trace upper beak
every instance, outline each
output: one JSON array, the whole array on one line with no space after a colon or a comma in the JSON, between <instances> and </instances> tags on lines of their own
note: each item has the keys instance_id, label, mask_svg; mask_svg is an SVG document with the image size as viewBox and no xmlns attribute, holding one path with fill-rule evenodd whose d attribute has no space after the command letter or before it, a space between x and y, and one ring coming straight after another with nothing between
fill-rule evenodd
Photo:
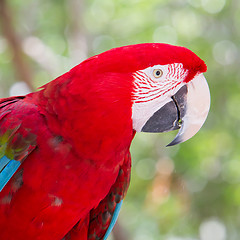
<instances>
[{"instance_id":1,"label":"upper beak","mask_svg":"<svg viewBox=\"0 0 240 240\"><path fill-rule=\"evenodd\" d=\"M165 132L181 128L180 129L177 135L171 143L166 146L171 146L185 141L189 139L197 133L204 123L207 117L209 111L210 105L210 94L208 85L206 80L203 74L199 74L192 80L179 89L175 95L170 98L172 99L156 112L153 115L146 123L143 127L141 131L146 132Z\"/></svg>"}]
</instances>

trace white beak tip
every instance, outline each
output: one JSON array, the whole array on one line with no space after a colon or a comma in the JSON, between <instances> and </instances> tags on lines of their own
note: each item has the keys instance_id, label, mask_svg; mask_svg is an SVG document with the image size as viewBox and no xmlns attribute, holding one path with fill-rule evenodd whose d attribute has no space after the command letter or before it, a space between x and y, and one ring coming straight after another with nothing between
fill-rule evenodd
<instances>
[{"instance_id":1,"label":"white beak tip","mask_svg":"<svg viewBox=\"0 0 240 240\"><path fill-rule=\"evenodd\" d=\"M172 142L166 146L172 146L186 141L195 135L200 129L204 123L207 117L210 107L210 93L208 85L206 80L202 73L196 77L192 81L188 83L188 91L187 98L186 113L181 120L182 120L182 124L180 129L177 135Z\"/></svg>"}]
</instances>

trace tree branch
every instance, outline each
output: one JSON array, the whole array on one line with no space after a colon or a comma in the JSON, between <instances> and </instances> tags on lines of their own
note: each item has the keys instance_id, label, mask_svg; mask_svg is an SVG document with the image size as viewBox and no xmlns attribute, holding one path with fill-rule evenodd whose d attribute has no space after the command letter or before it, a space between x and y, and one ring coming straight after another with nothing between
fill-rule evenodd
<instances>
[{"instance_id":1,"label":"tree branch","mask_svg":"<svg viewBox=\"0 0 240 240\"><path fill-rule=\"evenodd\" d=\"M68 0L67 3L69 22L68 37L70 53L70 57L74 64L78 64L80 62L84 60L88 57L88 38L83 21L83 15L85 8L85 1L81 0L82 1L76 0Z\"/></svg>"},{"instance_id":2,"label":"tree branch","mask_svg":"<svg viewBox=\"0 0 240 240\"><path fill-rule=\"evenodd\" d=\"M15 31L12 23L11 12L6 0L0 0L0 26L1 24L3 34L6 39L11 50L13 54L13 63L15 67L17 78L26 83L30 90L34 91L34 88L32 84L32 75L31 71L29 67L24 59L24 55L21 46L21 41L17 35Z\"/></svg>"}]
</instances>

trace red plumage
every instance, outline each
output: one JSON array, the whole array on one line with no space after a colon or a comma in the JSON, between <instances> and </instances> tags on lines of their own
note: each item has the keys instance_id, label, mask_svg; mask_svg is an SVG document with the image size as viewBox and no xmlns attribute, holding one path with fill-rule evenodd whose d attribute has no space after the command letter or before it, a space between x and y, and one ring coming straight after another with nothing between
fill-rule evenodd
<instances>
[{"instance_id":1,"label":"red plumage","mask_svg":"<svg viewBox=\"0 0 240 240\"><path fill-rule=\"evenodd\" d=\"M134 133L131 116L133 81L132 72L157 64L165 64L180 62L189 70L187 81L197 73L206 71L206 66L203 61L190 51L184 48L163 44L141 44L114 49L88 59L53 81L47 84L38 92L29 94L25 97L4 99L0 104L1 123L6 118L9 125L16 123L20 126L16 133L23 136L25 131L37 137L28 141L34 149L30 151L25 150L26 157L16 174L12 178L0 193L0 239L16 240L39 239L49 240L74 239L102 239L111 219L114 207L124 196L128 188L131 162L129 153L129 149ZM18 146L22 145L24 140L19 140Z\"/></svg>"}]
</instances>

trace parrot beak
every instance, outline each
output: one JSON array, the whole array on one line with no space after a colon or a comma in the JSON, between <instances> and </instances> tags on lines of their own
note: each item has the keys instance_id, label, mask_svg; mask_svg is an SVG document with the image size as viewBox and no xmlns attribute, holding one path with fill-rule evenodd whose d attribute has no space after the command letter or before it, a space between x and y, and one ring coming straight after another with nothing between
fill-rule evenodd
<instances>
[{"instance_id":1,"label":"parrot beak","mask_svg":"<svg viewBox=\"0 0 240 240\"><path fill-rule=\"evenodd\" d=\"M207 117L209 111L210 105L210 94L208 85L206 80L203 74L198 74L194 79L187 83L179 89L177 93L170 98L172 99L156 112L153 115L146 123L143 127L141 131L144 132L166 132L178 129L180 129L177 135L171 143L166 146L172 146L185 141L189 139L197 133L204 123Z\"/></svg>"}]
</instances>

